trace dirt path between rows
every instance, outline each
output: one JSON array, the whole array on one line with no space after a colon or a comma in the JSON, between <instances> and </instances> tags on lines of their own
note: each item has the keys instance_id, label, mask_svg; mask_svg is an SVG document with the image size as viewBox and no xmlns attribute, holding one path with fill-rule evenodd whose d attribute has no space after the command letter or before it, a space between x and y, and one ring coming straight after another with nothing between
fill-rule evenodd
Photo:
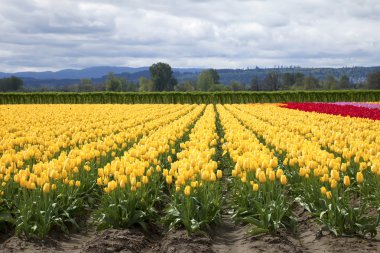
<instances>
[{"instance_id":1,"label":"dirt path between rows","mask_svg":"<svg viewBox=\"0 0 380 253\"><path fill-rule=\"evenodd\" d=\"M346 253L369 252L380 252L380 228L377 229L377 236L372 239L368 239L356 237L335 237L332 233L328 232L321 232L321 225L316 222L307 211L299 207L297 211L296 209L296 213L298 220L298 230L299 230L297 238L300 246L303 252L312 253L318 252L325 253L348 252Z\"/></svg>"},{"instance_id":2,"label":"dirt path between rows","mask_svg":"<svg viewBox=\"0 0 380 253\"><path fill-rule=\"evenodd\" d=\"M212 250L216 253L227 253L225 252L237 253L250 252L251 250L249 243L249 238L247 235L247 227L235 225L230 215L224 214L222 220L222 222L214 232Z\"/></svg>"},{"instance_id":3,"label":"dirt path between rows","mask_svg":"<svg viewBox=\"0 0 380 253\"><path fill-rule=\"evenodd\" d=\"M222 224L216 229L216 233L213 237L213 244L212 248L215 253L225 253L229 252L234 253L257 252L303 252L301 251L297 242L289 237L281 234L280 233L275 235L265 234L254 236L250 235L248 232L250 228L247 224L246 226L240 225L236 225L230 217L232 216L224 215Z\"/></svg>"},{"instance_id":4,"label":"dirt path between rows","mask_svg":"<svg viewBox=\"0 0 380 253\"><path fill-rule=\"evenodd\" d=\"M27 240L21 239L16 236L12 236L0 244L0 253L12 253L21 252L25 253L44 252L55 252L82 253L88 252L101 253L115 252L130 253L138 252L145 253L159 253L163 252L176 253L214 253L267 252L283 252L328 253L345 252L349 253L366 252L375 253L380 252L380 228L376 238L372 240L355 237L335 237L328 232L320 233L320 225L315 222L305 210L297 210L298 224L298 233L294 235L282 230L273 235L269 234L254 236L248 235L249 226L237 225L233 222L229 214L223 214L221 223L210 232L210 236L205 234L200 234L189 236L186 231L182 229L161 235L156 232L151 231L147 233L138 228L121 230L113 229L108 229L98 232L91 228L84 232L71 234L67 236L60 234L50 236L43 240Z\"/></svg>"}]
</instances>

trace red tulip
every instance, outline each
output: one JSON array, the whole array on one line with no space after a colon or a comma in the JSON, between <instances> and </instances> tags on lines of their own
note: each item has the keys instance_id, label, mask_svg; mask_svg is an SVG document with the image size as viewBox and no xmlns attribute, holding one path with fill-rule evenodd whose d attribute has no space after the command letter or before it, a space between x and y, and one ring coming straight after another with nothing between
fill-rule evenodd
<instances>
[{"instance_id":1,"label":"red tulip","mask_svg":"<svg viewBox=\"0 0 380 253\"><path fill-rule=\"evenodd\" d=\"M297 103L291 102L293 103L286 103L282 104L282 107L304 111L321 113L337 115L354 117L365 118L376 120L380 120L380 110L375 108L371 108L361 107L350 105L339 105L332 103L314 103L310 102L306 103Z\"/></svg>"}]
</instances>

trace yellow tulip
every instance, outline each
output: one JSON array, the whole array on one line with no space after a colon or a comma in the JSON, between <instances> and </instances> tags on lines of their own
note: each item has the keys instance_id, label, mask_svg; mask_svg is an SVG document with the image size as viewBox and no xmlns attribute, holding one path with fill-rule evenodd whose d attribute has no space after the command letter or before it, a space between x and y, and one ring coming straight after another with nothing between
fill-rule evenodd
<instances>
[{"instance_id":1,"label":"yellow tulip","mask_svg":"<svg viewBox=\"0 0 380 253\"><path fill-rule=\"evenodd\" d=\"M259 182L261 183L265 183L266 181L266 177L264 172L263 171L259 173Z\"/></svg>"},{"instance_id":2,"label":"yellow tulip","mask_svg":"<svg viewBox=\"0 0 380 253\"><path fill-rule=\"evenodd\" d=\"M276 178L280 179L283 174L283 170L282 169L278 169L276 172Z\"/></svg>"},{"instance_id":3,"label":"yellow tulip","mask_svg":"<svg viewBox=\"0 0 380 253\"><path fill-rule=\"evenodd\" d=\"M119 185L121 189L125 189L126 183L127 182L123 179L121 179L119 183Z\"/></svg>"},{"instance_id":4,"label":"yellow tulip","mask_svg":"<svg viewBox=\"0 0 380 253\"><path fill-rule=\"evenodd\" d=\"M189 196L191 192L191 187L188 185L187 185L184 190L184 192L185 196Z\"/></svg>"},{"instance_id":5,"label":"yellow tulip","mask_svg":"<svg viewBox=\"0 0 380 253\"><path fill-rule=\"evenodd\" d=\"M287 177L285 175L281 175L280 180L280 181L282 185L286 185L287 183Z\"/></svg>"},{"instance_id":6,"label":"yellow tulip","mask_svg":"<svg viewBox=\"0 0 380 253\"><path fill-rule=\"evenodd\" d=\"M220 179L222 178L222 173L223 175L222 170L217 170L217 178Z\"/></svg>"},{"instance_id":7,"label":"yellow tulip","mask_svg":"<svg viewBox=\"0 0 380 253\"><path fill-rule=\"evenodd\" d=\"M274 171L270 171L269 175L269 179L272 183L274 181L276 177L275 176L275 172Z\"/></svg>"},{"instance_id":8,"label":"yellow tulip","mask_svg":"<svg viewBox=\"0 0 380 253\"><path fill-rule=\"evenodd\" d=\"M196 181L191 181L190 185L191 185L192 188L196 188L198 184L198 182ZM182 183L182 182L181 181L181 183Z\"/></svg>"},{"instance_id":9,"label":"yellow tulip","mask_svg":"<svg viewBox=\"0 0 380 253\"><path fill-rule=\"evenodd\" d=\"M322 186L320 189L322 195L325 195L327 191L326 187Z\"/></svg>"},{"instance_id":10,"label":"yellow tulip","mask_svg":"<svg viewBox=\"0 0 380 253\"><path fill-rule=\"evenodd\" d=\"M28 182L27 187L27 188L31 190L35 190L36 188L36 186L34 182Z\"/></svg>"},{"instance_id":11,"label":"yellow tulip","mask_svg":"<svg viewBox=\"0 0 380 253\"><path fill-rule=\"evenodd\" d=\"M364 178L363 174L361 173L363 172L357 172L356 177L356 181L360 184L363 182Z\"/></svg>"},{"instance_id":12,"label":"yellow tulip","mask_svg":"<svg viewBox=\"0 0 380 253\"><path fill-rule=\"evenodd\" d=\"M349 176L345 176L344 179L344 184L346 187L350 186L350 180Z\"/></svg>"},{"instance_id":13,"label":"yellow tulip","mask_svg":"<svg viewBox=\"0 0 380 253\"><path fill-rule=\"evenodd\" d=\"M339 181L340 177L339 172L336 170L331 170L331 178L337 180L335 181Z\"/></svg>"},{"instance_id":14,"label":"yellow tulip","mask_svg":"<svg viewBox=\"0 0 380 253\"><path fill-rule=\"evenodd\" d=\"M45 183L43 186L43 192L45 193L49 193L50 191L50 183Z\"/></svg>"},{"instance_id":15,"label":"yellow tulip","mask_svg":"<svg viewBox=\"0 0 380 253\"><path fill-rule=\"evenodd\" d=\"M331 189L335 189L337 185L337 181L334 179L332 179L330 185Z\"/></svg>"},{"instance_id":16,"label":"yellow tulip","mask_svg":"<svg viewBox=\"0 0 380 253\"><path fill-rule=\"evenodd\" d=\"M299 174L301 177L305 176L307 172L305 168L303 167L302 166L299 170Z\"/></svg>"},{"instance_id":17,"label":"yellow tulip","mask_svg":"<svg viewBox=\"0 0 380 253\"><path fill-rule=\"evenodd\" d=\"M166 178L166 182L168 185L172 184L172 176L171 175L167 175Z\"/></svg>"}]
</instances>

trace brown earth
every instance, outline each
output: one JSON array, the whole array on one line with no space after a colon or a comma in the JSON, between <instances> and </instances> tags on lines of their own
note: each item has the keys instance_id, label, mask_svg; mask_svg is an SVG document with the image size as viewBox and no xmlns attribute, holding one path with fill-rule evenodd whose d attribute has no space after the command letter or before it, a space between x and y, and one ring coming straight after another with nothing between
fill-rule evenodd
<instances>
[{"instance_id":1,"label":"brown earth","mask_svg":"<svg viewBox=\"0 0 380 253\"><path fill-rule=\"evenodd\" d=\"M355 237L336 237L327 232L320 233L321 226L314 221L307 212L301 209L297 211L298 221L298 231L296 235L292 235L284 231L280 231L275 235L270 234L251 236L247 233L250 227L234 224L229 215L223 215L222 223L213 229L208 235L200 234L189 236L185 230L179 230L161 235L153 230L149 233L145 233L139 228L121 230L109 229L98 232L93 229L87 231L66 236L61 234L52 235L43 240L31 240L21 239L15 236L11 236L0 244L0 253L27 252L66 252L70 253L89 252L99 253L118 252L129 253L133 252L152 253L164 252L173 253L212 253L268 252L289 252L328 253L345 252L349 253L364 252L380 252L380 228L376 239L366 239Z\"/></svg>"}]
</instances>

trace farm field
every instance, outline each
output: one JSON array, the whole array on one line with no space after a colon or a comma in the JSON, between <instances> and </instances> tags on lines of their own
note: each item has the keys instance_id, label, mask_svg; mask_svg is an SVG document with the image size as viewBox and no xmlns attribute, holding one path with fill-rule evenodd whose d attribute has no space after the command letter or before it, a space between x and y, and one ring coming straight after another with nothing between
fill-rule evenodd
<instances>
[{"instance_id":1,"label":"farm field","mask_svg":"<svg viewBox=\"0 0 380 253\"><path fill-rule=\"evenodd\" d=\"M77 252L264 252L380 252L380 103L337 102L333 103L222 104L111 104L0 105L0 252L49 252L54 251Z\"/></svg>"}]
</instances>

